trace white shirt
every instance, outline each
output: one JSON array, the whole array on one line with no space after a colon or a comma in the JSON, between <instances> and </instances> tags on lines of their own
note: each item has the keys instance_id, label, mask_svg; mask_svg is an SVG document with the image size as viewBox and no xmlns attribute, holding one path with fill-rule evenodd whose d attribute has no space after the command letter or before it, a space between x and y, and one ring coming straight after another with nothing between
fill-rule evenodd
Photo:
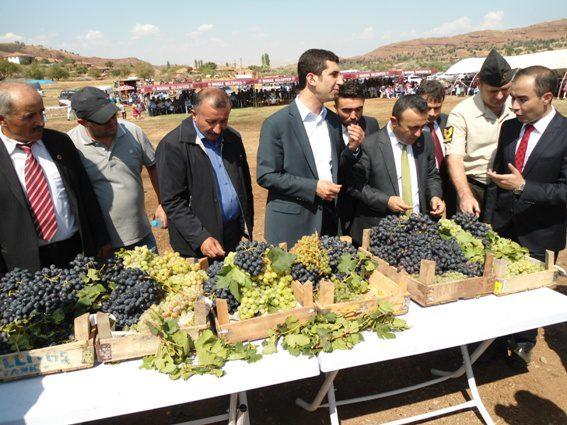
<instances>
[{"instance_id":1,"label":"white shirt","mask_svg":"<svg viewBox=\"0 0 567 425\"><path fill-rule=\"evenodd\" d=\"M313 114L300 100L297 96L296 103L307 134L314 158L319 180L333 181L331 166L332 168L332 152L331 143L328 126L326 120L327 108L323 106L321 112L317 115Z\"/></svg>"},{"instance_id":2,"label":"white shirt","mask_svg":"<svg viewBox=\"0 0 567 425\"><path fill-rule=\"evenodd\" d=\"M388 122L387 127L388 134L392 147L396 169L398 185L398 192L402 197L402 177L401 158L403 145L397 138L393 130L390 122ZM413 211L415 213L420 213L419 190L417 175L417 171L412 145L407 145L408 161L409 161L412 191Z\"/></svg>"},{"instance_id":3,"label":"white shirt","mask_svg":"<svg viewBox=\"0 0 567 425\"><path fill-rule=\"evenodd\" d=\"M32 153L40 165L48 182L50 192L54 207L58 228L54 236L49 242L39 239L40 246L70 238L78 229L77 222L74 214L71 209L68 197L60 173L52 159L43 142L40 140L32 144L31 149ZM25 182L25 163L27 155L24 151L16 146L19 142L9 138L0 130L0 137L6 148L13 164L24 193L27 197L27 192Z\"/></svg>"},{"instance_id":4,"label":"white shirt","mask_svg":"<svg viewBox=\"0 0 567 425\"><path fill-rule=\"evenodd\" d=\"M347 127L345 127L342 123L341 125L342 133L342 137L346 147L347 145L348 147L349 139L349 135Z\"/></svg>"},{"instance_id":5,"label":"white shirt","mask_svg":"<svg viewBox=\"0 0 567 425\"><path fill-rule=\"evenodd\" d=\"M444 158L446 155L446 149L444 141L444 137L440 128L440 127L436 121L434 121L434 130L440 143ZM423 131L428 132L430 132L430 129L427 123L423 128ZM440 164L436 161L438 169L440 169ZM432 137L433 140L433 134L431 137Z\"/></svg>"},{"instance_id":6,"label":"white shirt","mask_svg":"<svg viewBox=\"0 0 567 425\"><path fill-rule=\"evenodd\" d=\"M554 117L556 113L555 107L552 107L551 111L546 115L538 120L537 122L533 123L534 129L531 133L528 140L526 153L524 161L524 164L522 164L522 169L527 162L531 154L542 135L551 121ZM520 132L519 137L516 142L515 152L517 151L520 144L522 138L525 132L526 124L524 124Z\"/></svg>"}]
</instances>

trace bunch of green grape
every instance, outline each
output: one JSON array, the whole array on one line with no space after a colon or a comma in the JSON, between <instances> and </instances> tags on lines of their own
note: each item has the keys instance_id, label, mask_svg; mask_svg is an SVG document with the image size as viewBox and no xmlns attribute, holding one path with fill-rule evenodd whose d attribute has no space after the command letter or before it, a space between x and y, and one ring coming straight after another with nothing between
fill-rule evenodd
<instances>
[{"instance_id":1,"label":"bunch of green grape","mask_svg":"<svg viewBox=\"0 0 567 425\"><path fill-rule=\"evenodd\" d=\"M543 264L531 260L527 257L525 257L520 260L513 262L509 262L507 268L507 277L511 277L523 274L526 274L538 272L545 270Z\"/></svg>"},{"instance_id":2,"label":"bunch of green grape","mask_svg":"<svg viewBox=\"0 0 567 425\"><path fill-rule=\"evenodd\" d=\"M476 237L469 232L465 230L458 224L454 220L442 219L439 222L439 231L442 236L453 237L457 242L467 260L483 264L484 262L484 254L485 248L481 239Z\"/></svg>"},{"instance_id":3,"label":"bunch of green grape","mask_svg":"<svg viewBox=\"0 0 567 425\"><path fill-rule=\"evenodd\" d=\"M434 284L438 284L455 281L461 280L470 278L469 277L469 276L459 272L448 272L438 275L435 276Z\"/></svg>"},{"instance_id":4,"label":"bunch of green grape","mask_svg":"<svg viewBox=\"0 0 567 425\"><path fill-rule=\"evenodd\" d=\"M316 234L304 236L298 240L294 247L289 251L297 257L296 262L304 265L309 270L316 270L322 275L329 275L331 271L328 252L323 247L318 235Z\"/></svg>"},{"instance_id":5,"label":"bunch of green grape","mask_svg":"<svg viewBox=\"0 0 567 425\"><path fill-rule=\"evenodd\" d=\"M241 320L253 317L257 315L269 314L280 311L286 311L295 308L297 303L295 299L291 285L292 278L290 275L280 276L280 277L269 285L254 285L242 288L242 295L238 312L239 317Z\"/></svg>"},{"instance_id":6,"label":"bunch of green grape","mask_svg":"<svg viewBox=\"0 0 567 425\"><path fill-rule=\"evenodd\" d=\"M528 257L529 253L528 249L509 239L498 236L493 236L493 242L492 240L491 250L496 258L501 259L505 259L512 262L516 262Z\"/></svg>"},{"instance_id":7,"label":"bunch of green grape","mask_svg":"<svg viewBox=\"0 0 567 425\"><path fill-rule=\"evenodd\" d=\"M202 270L192 270L185 273L170 276L163 284L164 288L169 292L193 291L199 295L203 293L203 284L209 278L206 272Z\"/></svg>"}]
</instances>

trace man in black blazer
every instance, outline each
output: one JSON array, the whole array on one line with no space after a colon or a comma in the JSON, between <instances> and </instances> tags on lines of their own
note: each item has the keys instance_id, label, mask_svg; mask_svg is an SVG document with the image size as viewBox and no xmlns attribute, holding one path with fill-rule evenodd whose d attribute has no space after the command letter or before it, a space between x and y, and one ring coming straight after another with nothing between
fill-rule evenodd
<instances>
[{"instance_id":1,"label":"man in black blazer","mask_svg":"<svg viewBox=\"0 0 567 425\"><path fill-rule=\"evenodd\" d=\"M492 181L488 188L485 219L500 235L514 240L528 248L532 257L544 261L546 249L556 253L565 248L567 225L567 119L557 112L552 105L553 95L557 92L558 80L554 72L542 66L533 66L518 71L513 80L511 89L512 109L516 115L516 119L508 120L502 125L493 168L488 174ZM512 348L513 352L527 362L530 358L529 354L535 344L537 330L515 335Z\"/></svg>"},{"instance_id":2,"label":"man in black blazer","mask_svg":"<svg viewBox=\"0 0 567 425\"><path fill-rule=\"evenodd\" d=\"M252 240L253 222L253 199L250 173L245 151L240 134L227 125L231 107L230 100L224 91L216 88L207 88L197 94L191 118L184 119L181 124L165 136L157 147L156 156L162 205L167 215L170 243L173 249L185 257L201 257L218 258L235 249L243 236Z\"/></svg>"},{"instance_id":3,"label":"man in black blazer","mask_svg":"<svg viewBox=\"0 0 567 425\"><path fill-rule=\"evenodd\" d=\"M353 182L347 191L357 202L351 234L355 243L360 244L363 230L377 225L380 219L390 214L415 213L429 213L435 216L441 216L446 209L442 198L441 182L437 168L432 143L424 143L423 128L427 119L427 102L417 95L408 95L396 100L389 123L378 132L369 136L362 146L362 156L353 167Z\"/></svg>"},{"instance_id":4,"label":"man in black blazer","mask_svg":"<svg viewBox=\"0 0 567 425\"><path fill-rule=\"evenodd\" d=\"M363 115L363 112L365 100L363 87L355 80L348 80L340 87L338 95L335 99L334 106L341 123L341 132L343 141L346 147L357 150L364 141L365 137L379 130L379 126L378 122L375 118ZM345 188L340 193L337 201L341 224L342 233L349 236L355 207L355 200L348 195ZM344 168L344 184L348 187L348 183L351 179L351 167ZM351 165L354 165L355 161L351 161Z\"/></svg>"},{"instance_id":5,"label":"man in black blazer","mask_svg":"<svg viewBox=\"0 0 567 425\"><path fill-rule=\"evenodd\" d=\"M360 148L346 149L342 139L340 123L337 115L326 108L323 103L334 99L343 83L339 68L339 59L334 53L319 49L311 49L302 54L298 62L299 94L295 101L266 119L262 126L257 157L257 183L269 191L265 216L265 239L272 243L286 242L290 247L303 236L317 232L321 235L335 235L341 232L337 209L337 200L343 179L341 165L354 159Z\"/></svg>"},{"instance_id":6,"label":"man in black blazer","mask_svg":"<svg viewBox=\"0 0 567 425\"><path fill-rule=\"evenodd\" d=\"M90 255L106 256L110 250L109 240L102 215L91 185L76 149L67 135L53 130L44 129L44 108L42 98L32 86L20 83L2 83L0 90L0 218L0 275L17 267L34 271L52 264L63 268L80 252ZM49 228L44 227L46 215L49 217ZM42 192L33 191L39 187L45 188ZM27 196L32 192L32 200Z\"/></svg>"},{"instance_id":7,"label":"man in black blazer","mask_svg":"<svg viewBox=\"0 0 567 425\"><path fill-rule=\"evenodd\" d=\"M428 110L427 115L427 122L424 128L425 143L429 143L433 145L436 159L436 163L441 177L443 193L443 199L446 205L446 215L449 219L456 213L457 205L457 200L456 191L449 175L446 160L446 151L444 133L447 124L448 114L440 113L445 99L445 90L442 84L436 80L423 80L416 93L424 99L427 103Z\"/></svg>"}]
</instances>

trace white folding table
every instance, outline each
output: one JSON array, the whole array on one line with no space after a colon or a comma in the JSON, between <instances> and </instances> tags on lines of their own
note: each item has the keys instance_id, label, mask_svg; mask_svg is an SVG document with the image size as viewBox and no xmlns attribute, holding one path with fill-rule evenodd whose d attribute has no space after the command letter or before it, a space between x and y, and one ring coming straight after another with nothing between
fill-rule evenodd
<instances>
[{"instance_id":1,"label":"white folding table","mask_svg":"<svg viewBox=\"0 0 567 425\"><path fill-rule=\"evenodd\" d=\"M277 353L263 357L259 362L231 361L224 366L226 374L220 378L210 375L194 376L187 380L171 381L168 376L157 372L138 369L142 361L136 360L113 365L105 364L89 369L0 384L0 424L53 424L82 422L138 412L225 395L231 395L229 413L193 421L185 424L200 425L227 420L231 423L245 424L249 422L246 395L247 390L313 377L320 374L317 358L294 357L281 348ZM244 406L238 410L237 403Z\"/></svg>"},{"instance_id":2,"label":"white folding table","mask_svg":"<svg viewBox=\"0 0 567 425\"><path fill-rule=\"evenodd\" d=\"M309 403L297 398L296 403L307 410L313 411L321 407L328 407L331 424L339 425L337 406L361 402L381 398L414 390L466 374L471 395L471 400L461 404L392 422L389 424L400 424L413 422L468 408L477 408L486 423L493 423L483 404L477 389L472 369L472 365L496 337L567 321L567 296L561 294L548 288L540 289L500 297L489 296L424 308L412 302L408 314L404 317L412 329L398 334L395 340L381 340L372 332L364 332L365 340L348 351L337 350L331 353L321 353L318 357L321 371L326 373L326 379L313 401ZM461 346L463 365L458 370L451 372L431 370L438 378L413 386L352 399L336 401L333 381L340 370L449 348ZM466 344L483 341L470 356ZM329 403L321 404L326 395Z\"/></svg>"}]
</instances>

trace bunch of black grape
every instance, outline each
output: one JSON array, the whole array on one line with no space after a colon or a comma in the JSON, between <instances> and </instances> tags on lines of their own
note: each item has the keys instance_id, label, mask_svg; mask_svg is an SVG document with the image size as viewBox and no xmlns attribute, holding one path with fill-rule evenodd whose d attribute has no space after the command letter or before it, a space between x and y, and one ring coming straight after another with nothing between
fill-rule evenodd
<instances>
[{"instance_id":1,"label":"bunch of black grape","mask_svg":"<svg viewBox=\"0 0 567 425\"><path fill-rule=\"evenodd\" d=\"M488 248L490 244L489 233L491 229L487 224L480 222L475 214L471 213L461 212L457 212L452 218L462 229L471 233L475 237L482 240L483 245Z\"/></svg>"},{"instance_id":2,"label":"bunch of black grape","mask_svg":"<svg viewBox=\"0 0 567 425\"><path fill-rule=\"evenodd\" d=\"M324 277L319 271L315 269L309 268L302 263L293 263L291 270L291 274L293 279L298 281L301 283L311 282L314 285L314 289L318 287L319 283Z\"/></svg>"},{"instance_id":3,"label":"bunch of black grape","mask_svg":"<svg viewBox=\"0 0 567 425\"><path fill-rule=\"evenodd\" d=\"M102 305L102 310L113 315L116 320L116 324L119 329L131 326L137 323L140 317L152 304L156 304L163 298L164 294L158 283L142 270L135 268L125 268L120 259L114 258L107 260L101 270L102 275L101 278L109 284L112 289L110 296Z\"/></svg>"},{"instance_id":4,"label":"bunch of black grape","mask_svg":"<svg viewBox=\"0 0 567 425\"><path fill-rule=\"evenodd\" d=\"M228 288L217 288L217 283L218 277L223 268L223 261L217 261L210 265L207 271L208 279L203 285L203 290L205 295L213 299L213 307L216 307L216 298L221 298L226 299L228 305L229 313L232 314L236 312L240 303L235 298Z\"/></svg>"},{"instance_id":5,"label":"bunch of black grape","mask_svg":"<svg viewBox=\"0 0 567 425\"><path fill-rule=\"evenodd\" d=\"M259 276L264 270L264 265L263 256L266 250L270 248L270 244L264 242L250 241L243 241L238 244L235 251L234 264L242 270L247 272L252 276Z\"/></svg>"},{"instance_id":6,"label":"bunch of black grape","mask_svg":"<svg viewBox=\"0 0 567 425\"><path fill-rule=\"evenodd\" d=\"M477 276L482 274L481 267L475 264L469 264L455 238L444 239L439 235L439 225L427 216L414 214L408 218L395 216L389 216L381 220L378 226L371 229L370 251L390 264L411 274L419 273L421 260L426 259L435 261L437 274L448 272L459 272L471 276Z\"/></svg>"},{"instance_id":7,"label":"bunch of black grape","mask_svg":"<svg viewBox=\"0 0 567 425\"><path fill-rule=\"evenodd\" d=\"M327 251L329 258L329 265L330 265L332 274L338 273L338 266L341 258L343 254L348 254L352 256L356 255L357 250L352 243L347 242L340 239L340 237L322 236L320 239L323 248Z\"/></svg>"}]
</instances>

